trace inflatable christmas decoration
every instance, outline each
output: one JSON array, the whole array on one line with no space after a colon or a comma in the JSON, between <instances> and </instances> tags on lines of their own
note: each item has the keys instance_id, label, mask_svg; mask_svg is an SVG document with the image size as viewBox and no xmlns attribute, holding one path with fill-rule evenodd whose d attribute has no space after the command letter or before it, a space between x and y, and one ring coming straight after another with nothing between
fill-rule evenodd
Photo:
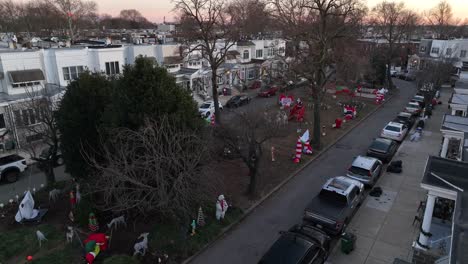
<instances>
[{"instance_id":1,"label":"inflatable christmas decoration","mask_svg":"<svg viewBox=\"0 0 468 264\"><path fill-rule=\"evenodd\" d=\"M222 195L219 195L216 203L216 218L218 221L224 219L225 215L226 212L229 206L228 205L225 199L224 195L220 194Z\"/></svg>"},{"instance_id":2,"label":"inflatable christmas decoration","mask_svg":"<svg viewBox=\"0 0 468 264\"><path fill-rule=\"evenodd\" d=\"M355 118L357 113L356 108L355 106L347 105L345 105L344 108L344 112L345 120L350 120Z\"/></svg>"},{"instance_id":3,"label":"inflatable christmas decoration","mask_svg":"<svg viewBox=\"0 0 468 264\"><path fill-rule=\"evenodd\" d=\"M343 120L339 118L337 118L336 120L335 118L335 123L331 126L334 128L341 128L341 127Z\"/></svg>"},{"instance_id":4,"label":"inflatable christmas decoration","mask_svg":"<svg viewBox=\"0 0 468 264\"><path fill-rule=\"evenodd\" d=\"M385 95L388 91L387 89L383 88L381 89L376 91L376 95L375 102L377 104L381 104L384 100L385 102Z\"/></svg>"},{"instance_id":5,"label":"inflatable christmas decoration","mask_svg":"<svg viewBox=\"0 0 468 264\"><path fill-rule=\"evenodd\" d=\"M303 144L304 144L303 153L308 155L312 154L312 147L310 145L310 135L309 130L306 130L303 135L300 139Z\"/></svg>"},{"instance_id":6,"label":"inflatable christmas decoration","mask_svg":"<svg viewBox=\"0 0 468 264\"><path fill-rule=\"evenodd\" d=\"M99 230L99 226L96 218L94 214L95 213L90 213L89 215L88 224L89 222L88 226L90 231L95 232Z\"/></svg>"},{"instance_id":7,"label":"inflatable christmas decoration","mask_svg":"<svg viewBox=\"0 0 468 264\"><path fill-rule=\"evenodd\" d=\"M296 144L296 152L295 156L293 160L294 163L299 163L301 159L302 155L302 145L301 140L299 137Z\"/></svg>"},{"instance_id":8,"label":"inflatable christmas decoration","mask_svg":"<svg viewBox=\"0 0 468 264\"><path fill-rule=\"evenodd\" d=\"M210 125L213 126L215 125L215 114L213 113L210 118Z\"/></svg>"},{"instance_id":9,"label":"inflatable christmas decoration","mask_svg":"<svg viewBox=\"0 0 468 264\"><path fill-rule=\"evenodd\" d=\"M299 97L297 100L297 102L291 110L289 116L288 120L292 120L294 118L297 120L295 121L301 122L304 120L305 108Z\"/></svg>"},{"instance_id":10,"label":"inflatable christmas decoration","mask_svg":"<svg viewBox=\"0 0 468 264\"><path fill-rule=\"evenodd\" d=\"M293 104L294 98L292 95L286 96L285 94L281 94L279 97L279 103L282 108L289 108Z\"/></svg>"},{"instance_id":11,"label":"inflatable christmas decoration","mask_svg":"<svg viewBox=\"0 0 468 264\"><path fill-rule=\"evenodd\" d=\"M86 254L85 255L85 259L87 264L93 264L94 261L101 251L105 251L108 247L108 239L110 238L103 233L93 233L95 234L90 234L84 242Z\"/></svg>"}]
</instances>

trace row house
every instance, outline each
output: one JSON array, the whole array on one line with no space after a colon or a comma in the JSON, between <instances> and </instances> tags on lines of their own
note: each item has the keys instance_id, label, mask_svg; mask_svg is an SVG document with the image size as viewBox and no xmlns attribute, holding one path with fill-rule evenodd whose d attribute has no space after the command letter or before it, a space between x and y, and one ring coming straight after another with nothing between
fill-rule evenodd
<instances>
[{"instance_id":1,"label":"row house","mask_svg":"<svg viewBox=\"0 0 468 264\"><path fill-rule=\"evenodd\" d=\"M0 50L0 147L13 144L18 147L23 147L40 139L37 135L30 132L32 127L38 125L38 113L28 107L32 92L48 91L50 96L59 98L68 84L86 70L103 73L109 76L122 74L124 65L133 63L138 56L153 58L158 64L163 65L167 62L167 58L173 56L178 49L178 45L173 45L131 45L127 46L121 45L94 46L62 48L38 49L6 49Z\"/></svg>"},{"instance_id":2,"label":"row house","mask_svg":"<svg viewBox=\"0 0 468 264\"><path fill-rule=\"evenodd\" d=\"M411 63L408 64L415 69L423 69L425 64L431 61L441 61L439 60L449 61L453 63L454 67L458 69L458 73L461 71L468 71L468 39L452 39L448 40L426 39L421 39L418 52L410 59Z\"/></svg>"}]
</instances>

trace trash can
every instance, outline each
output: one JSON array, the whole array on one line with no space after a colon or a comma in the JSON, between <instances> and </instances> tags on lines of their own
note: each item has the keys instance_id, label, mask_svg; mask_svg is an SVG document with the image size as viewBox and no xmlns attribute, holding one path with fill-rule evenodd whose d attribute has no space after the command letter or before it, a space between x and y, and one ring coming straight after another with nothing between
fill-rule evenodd
<instances>
[{"instance_id":1,"label":"trash can","mask_svg":"<svg viewBox=\"0 0 468 264\"><path fill-rule=\"evenodd\" d=\"M341 236L341 251L346 254L348 254L354 250L355 243L356 239L356 237L354 234L350 233L343 233Z\"/></svg>"}]
</instances>

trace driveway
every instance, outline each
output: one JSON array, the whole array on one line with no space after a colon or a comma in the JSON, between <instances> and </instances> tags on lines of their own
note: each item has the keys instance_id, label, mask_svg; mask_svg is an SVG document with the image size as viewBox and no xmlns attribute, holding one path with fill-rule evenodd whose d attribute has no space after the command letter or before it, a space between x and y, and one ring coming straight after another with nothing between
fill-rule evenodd
<instances>
[{"instance_id":1,"label":"driveway","mask_svg":"<svg viewBox=\"0 0 468 264\"><path fill-rule=\"evenodd\" d=\"M15 195L23 196L21 195L29 189L31 190L34 188L39 189L43 183L45 187L47 182L45 174L41 172L33 166L31 166L21 174L17 182L13 183L0 182L0 203L6 203L10 199L14 199ZM71 179L69 174L65 173L65 166L61 166L54 169L57 182L59 181Z\"/></svg>"},{"instance_id":2,"label":"driveway","mask_svg":"<svg viewBox=\"0 0 468 264\"><path fill-rule=\"evenodd\" d=\"M391 101L348 134L319 158L309 165L274 195L258 207L238 226L215 244L195 258L191 263L207 264L212 263L234 264L245 263L257 263L260 258L279 236L279 231L287 229L293 225L301 222L303 211L308 203L319 191L322 185L328 178L344 174L353 157L365 153L372 139L378 136L381 130L387 122L393 119L397 112L401 111L409 100L415 94L416 89L413 83L394 79L395 83L401 90Z\"/></svg>"}]
</instances>

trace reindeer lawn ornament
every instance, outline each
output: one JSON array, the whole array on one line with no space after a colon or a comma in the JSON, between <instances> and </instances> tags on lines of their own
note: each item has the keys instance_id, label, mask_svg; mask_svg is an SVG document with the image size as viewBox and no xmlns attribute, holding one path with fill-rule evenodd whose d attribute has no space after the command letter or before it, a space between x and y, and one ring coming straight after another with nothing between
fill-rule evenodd
<instances>
[{"instance_id":1,"label":"reindeer lawn ornament","mask_svg":"<svg viewBox=\"0 0 468 264\"><path fill-rule=\"evenodd\" d=\"M107 224L107 227L110 229L116 228L123 225L126 229L127 226L124 215L117 217L112 219L111 222Z\"/></svg>"},{"instance_id":2,"label":"reindeer lawn ornament","mask_svg":"<svg viewBox=\"0 0 468 264\"><path fill-rule=\"evenodd\" d=\"M277 124L282 126L286 126L288 122L288 114L287 116L286 112L282 111L278 111L278 112L276 116L276 122Z\"/></svg>"},{"instance_id":3,"label":"reindeer lawn ornament","mask_svg":"<svg viewBox=\"0 0 468 264\"><path fill-rule=\"evenodd\" d=\"M41 231L37 230L36 233L37 238L39 243L39 247L41 247L42 241L47 241L47 239L43 233Z\"/></svg>"},{"instance_id":4,"label":"reindeer lawn ornament","mask_svg":"<svg viewBox=\"0 0 468 264\"><path fill-rule=\"evenodd\" d=\"M67 229L68 231L66 233L66 237L67 243L72 243L74 234L74 230L72 226L68 226Z\"/></svg>"},{"instance_id":5,"label":"reindeer lawn ornament","mask_svg":"<svg viewBox=\"0 0 468 264\"><path fill-rule=\"evenodd\" d=\"M149 233L142 233L138 238L138 239L142 238L144 239L140 242L135 243L134 248L134 252L133 256L140 254L141 256L145 256L146 252L146 251L148 248L148 237Z\"/></svg>"}]
</instances>

